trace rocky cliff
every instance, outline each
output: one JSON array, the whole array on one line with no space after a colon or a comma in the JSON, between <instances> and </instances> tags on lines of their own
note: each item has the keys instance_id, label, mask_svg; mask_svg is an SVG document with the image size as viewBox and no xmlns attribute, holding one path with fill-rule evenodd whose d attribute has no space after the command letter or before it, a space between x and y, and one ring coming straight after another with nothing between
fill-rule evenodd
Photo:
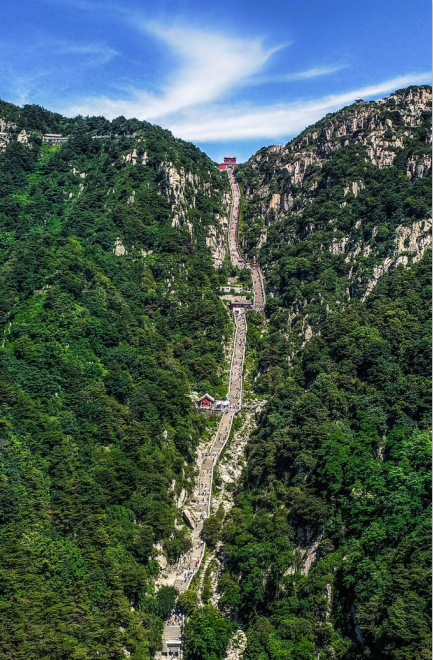
<instances>
[{"instance_id":1,"label":"rocky cliff","mask_svg":"<svg viewBox=\"0 0 433 660\"><path fill-rule=\"evenodd\" d=\"M365 300L381 276L400 265L407 266L418 261L431 244L430 180L431 176L431 89L426 86L400 90L382 100L355 104L325 118L286 145L261 149L238 173L245 196L241 239L248 254L258 259L264 270L270 295L291 305L290 323L295 326L299 310L303 309L303 321L297 328L301 336L310 335L315 318L354 298ZM325 283L320 293L314 285L320 277Z\"/></svg>"},{"instance_id":2,"label":"rocky cliff","mask_svg":"<svg viewBox=\"0 0 433 660\"><path fill-rule=\"evenodd\" d=\"M411 179L427 176L431 171L431 135L427 132L422 133L421 140L426 146L425 150L419 149L411 152L410 148L431 113L431 89L427 87L412 87L395 93L384 99L352 105L326 117L312 127L308 128L286 145L272 146L261 150L248 161L251 168L262 174L259 180L255 179L254 194L261 197L261 212L266 219L276 219L289 210L299 211L308 198L314 198L321 178L320 174L324 163L332 158L337 150L355 145L362 145L365 150L365 158L371 163L381 168L392 166L401 150L409 149L405 159L406 175ZM344 195L352 194L356 197L363 185L362 181L351 180L350 173L347 173L347 184ZM252 191L247 185L246 190L247 196Z\"/></svg>"},{"instance_id":3,"label":"rocky cliff","mask_svg":"<svg viewBox=\"0 0 433 660\"><path fill-rule=\"evenodd\" d=\"M169 132L136 120L123 120L124 125L114 122L112 126L102 118L91 118L86 122L76 118L67 120L38 106L26 106L22 109L0 101L0 152L5 150L8 142L20 142L27 145L34 154L41 143L45 132L56 131L69 141L63 149L68 150L80 132L84 141L92 140L90 151L94 155L111 152L113 171L123 172L123 195L119 197L115 188L107 190L107 209L117 202L129 205L131 215L138 215L144 218L149 195L149 184L143 171L158 172L156 193L166 201L171 227L181 233L183 228L188 232L191 244L196 245L203 243L209 248L215 267L220 267L226 255L225 236L228 220L227 216L229 205L228 183L206 156L189 144L173 138ZM88 180L83 165L86 154L81 153L81 166L77 167L74 159L70 158L68 182L64 190L72 207L86 190L95 186L94 174L100 165L100 158L91 163ZM115 236L114 252L120 256L128 253L135 246L140 244L140 235ZM59 151L59 145L54 142L46 145L46 151ZM131 167L137 168L134 174Z\"/></svg>"},{"instance_id":4,"label":"rocky cliff","mask_svg":"<svg viewBox=\"0 0 433 660\"><path fill-rule=\"evenodd\" d=\"M220 606L233 608L244 625L247 639L244 657L253 660L285 658L312 660L416 660L430 655L430 582L431 376L431 195L430 88L420 87L399 91L382 101L356 104L329 115L286 145L262 149L236 172L244 193L240 238L250 258L258 259L267 281L266 323L249 314L247 358L253 369L252 388L268 399L245 448L246 462L235 498L235 507L227 512L223 533L225 560L219 584Z\"/></svg>"}]
</instances>

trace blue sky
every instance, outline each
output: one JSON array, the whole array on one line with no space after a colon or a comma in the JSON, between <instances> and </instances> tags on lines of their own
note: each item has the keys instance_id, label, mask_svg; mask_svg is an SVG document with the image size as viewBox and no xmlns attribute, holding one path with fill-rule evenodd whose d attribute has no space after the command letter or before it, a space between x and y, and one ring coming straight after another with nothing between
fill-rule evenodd
<instances>
[{"instance_id":1,"label":"blue sky","mask_svg":"<svg viewBox=\"0 0 433 660\"><path fill-rule=\"evenodd\" d=\"M397 88L430 81L431 58L430 51L431 9L428 0L234 0L223 2L204 0L123 0L119 2L92 0L17 0L2 7L1 67L0 98L19 104L36 103L71 116L75 114L138 117L170 129L177 136L194 142L218 162L228 153L244 161L261 146L285 142L324 115L353 102L358 95L366 99L383 97Z\"/></svg>"}]
</instances>

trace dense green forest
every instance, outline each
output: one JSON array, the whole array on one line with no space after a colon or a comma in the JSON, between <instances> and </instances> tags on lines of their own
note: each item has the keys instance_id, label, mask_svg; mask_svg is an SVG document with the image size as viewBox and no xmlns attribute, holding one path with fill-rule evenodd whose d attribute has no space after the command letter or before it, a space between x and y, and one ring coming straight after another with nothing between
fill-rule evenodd
<instances>
[{"instance_id":1,"label":"dense green forest","mask_svg":"<svg viewBox=\"0 0 433 660\"><path fill-rule=\"evenodd\" d=\"M431 171L421 170L421 176L408 177L408 162L427 162L431 152L428 140L432 116L429 108L420 110L418 122L405 120L404 92L382 105L369 104L370 115L377 114L377 134L387 134L385 147L395 154L393 165L383 168L372 162L368 146L371 130L354 134L354 143L344 145L341 137L332 153L326 152L331 126L365 110L353 106L321 121L279 152L264 149L237 171L243 189L242 240L249 255L256 255L267 277L266 325L253 313L249 313L248 348L256 391L268 400L247 448L247 466L223 530L225 568L219 583L221 610L237 614L247 633L246 660L376 659L413 660L430 658L431 442L431 323L431 251L416 255L405 241L406 252L396 253L397 232L424 242L424 219L431 218ZM306 166L304 180L293 183L283 169L301 157L308 159L317 148L317 164ZM393 266L378 281L368 296L365 285L386 258ZM291 208L284 210L268 206L274 195L290 195ZM256 247L265 226L267 234L263 245ZM410 268L395 260L405 254Z\"/></svg>"},{"instance_id":2,"label":"dense green forest","mask_svg":"<svg viewBox=\"0 0 433 660\"><path fill-rule=\"evenodd\" d=\"M102 117L67 118L32 104L20 108L0 100L0 117L10 141L0 147L0 652L5 660L97 660L150 660L161 647L162 626L176 602L189 619L184 628L184 649L189 660L223 660L233 632L240 627L246 634L244 660L426 660L431 658L430 390L431 204L430 91L426 87L401 90L386 100L345 108L310 127L287 145L261 150L236 171L242 189L241 248L259 263L266 279L266 313L248 312L246 401L263 400L246 451L246 465L239 484L232 484L234 506L226 515L222 507L204 524L204 539L221 563L215 603L209 571L204 574L200 605L195 585L178 598L174 587L155 588L162 553L171 563L192 544L176 504L180 493L194 489L196 446L211 433L191 401L196 393L226 394L225 349L233 328L218 292L235 273L248 286L248 271L235 271L226 260L216 269L209 244L225 241L221 221L226 212L227 179L201 150L146 122L120 117L111 122ZM59 146L42 141L45 132L61 133L69 139ZM243 428L238 416L233 430Z\"/></svg>"},{"instance_id":3,"label":"dense green forest","mask_svg":"<svg viewBox=\"0 0 433 660\"><path fill-rule=\"evenodd\" d=\"M223 343L231 331L227 314L217 294L225 271L216 272L205 240L209 226L217 226L226 182L210 159L192 145L176 139L167 131L143 122L95 118L68 120L36 106L16 107L2 102L0 116L16 124L9 127L10 142L0 154L1 408L0 525L0 657L28 659L121 658L125 647L133 660L149 659L161 643L162 618L169 614L176 594L163 589L153 598L153 582L159 571L153 546L160 541L168 559L175 559L191 543L185 530L176 527L175 497L183 488L190 489L194 474L193 457L205 423L192 405L191 391L225 391L221 376L224 364ZM189 175L183 191L189 204L177 227L173 222L173 198L167 175L167 163ZM70 140L59 147L41 142L44 131L62 131ZM124 156L134 149L146 155L146 164L127 162ZM93 134L132 134L137 138L93 139ZM25 144L15 139L24 128L29 139ZM119 240L127 254L115 254L114 247Z\"/></svg>"},{"instance_id":4,"label":"dense green forest","mask_svg":"<svg viewBox=\"0 0 433 660\"><path fill-rule=\"evenodd\" d=\"M401 267L379 283L366 304L355 302L353 306L323 323L321 337L313 338L285 376L285 354L280 354L280 381L273 383L267 408L248 447L246 474L224 531L227 570L220 582L223 604L239 613L249 629L247 659L314 659L319 649L321 658L428 658L430 639L430 432L429 340L431 279L428 259L409 271ZM317 562L307 576L301 573L300 549L317 539Z\"/></svg>"}]
</instances>

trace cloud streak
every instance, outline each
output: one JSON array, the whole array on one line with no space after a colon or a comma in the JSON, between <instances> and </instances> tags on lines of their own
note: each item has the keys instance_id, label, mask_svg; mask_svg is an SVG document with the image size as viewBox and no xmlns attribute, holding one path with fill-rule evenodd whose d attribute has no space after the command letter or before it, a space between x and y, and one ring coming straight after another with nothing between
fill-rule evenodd
<instances>
[{"instance_id":1,"label":"cloud streak","mask_svg":"<svg viewBox=\"0 0 433 660\"><path fill-rule=\"evenodd\" d=\"M272 75L252 78L246 81L246 84L253 85L273 83L281 83L299 80L306 80L331 74L348 67L345 65L335 65L333 66L324 66L312 68L304 71L291 73Z\"/></svg>"},{"instance_id":2,"label":"cloud streak","mask_svg":"<svg viewBox=\"0 0 433 660\"><path fill-rule=\"evenodd\" d=\"M308 69L308 70L292 74L287 74L285 77L286 80L293 80L308 79L321 76L330 74L345 68L345 65L338 65L330 67L319 67Z\"/></svg>"},{"instance_id":3,"label":"cloud streak","mask_svg":"<svg viewBox=\"0 0 433 660\"><path fill-rule=\"evenodd\" d=\"M79 57L81 56L86 58L86 66L93 68L107 63L120 54L116 50L104 44L94 43L83 44L74 42L53 42L53 51L61 55L67 55L71 54ZM81 68L84 63L80 63Z\"/></svg>"},{"instance_id":4,"label":"cloud streak","mask_svg":"<svg viewBox=\"0 0 433 660\"><path fill-rule=\"evenodd\" d=\"M150 100L147 112L150 117L165 115L182 109L218 99L244 79L260 70L271 56L282 47L264 50L261 40L233 39L213 33L181 28L168 29L156 23L147 24L147 29L170 47L183 61L180 71L176 72L161 97Z\"/></svg>"},{"instance_id":5,"label":"cloud streak","mask_svg":"<svg viewBox=\"0 0 433 660\"><path fill-rule=\"evenodd\" d=\"M257 83L261 79L256 77L274 53L283 47L265 49L260 39L236 39L214 33L183 27L171 27L157 23L138 23L138 29L144 30L169 48L179 64L157 94L138 89L131 91L127 98L94 97L62 110L66 115L85 114L102 114L110 118L122 115L156 122L171 130L176 136L195 142L212 142L259 139L270 140L288 138L327 114L353 102L357 97L370 98L385 94L403 86L429 81L428 73L416 73L390 79L377 84L319 98L259 106L229 102L228 94L240 86ZM329 74L341 69L342 65L314 67L301 72L262 79L283 81L307 79Z\"/></svg>"},{"instance_id":6,"label":"cloud streak","mask_svg":"<svg viewBox=\"0 0 433 660\"><path fill-rule=\"evenodd\" d=\"M307 126L317 121L329 112L333 112L346 105L353 103L356 98L369 98L378 96L412 84L420 84L429 81L429 72L419 74L411 74L395 78L373 85L315 99L284 104L276 104L255 108L244 105L209 105L205 108L193 108L175 115L167 116L161 115L163 126L169 129L178 137L195 142L216 142L234 140L269 139L287 138L302 130ZM93 111L111 118L122 114L143 119L149 119L140 103L123 101L119 102L100 100Z\"/></svg>"},{"instance_id":7,"label":"cloud streak","mask_svg":"<svg viewBox=\"0 0 433 660\"><path fill-rule=\"evenodd\" d=\"M421 74L412 74L391 79L378 84L360 88L339 94L331 95L308 101L299 101L288 104L276 104L254 109L240 106L223 108L215 106L204 113L192 113L180 119L169 121L166 126L176 135L195 142L214 142L232 140L243 140L267 138L271 139L288 137L302 130L307 126L317 121L325 115L353 102L357 98L369 98L378 96L412 84L420 84L428 81L430 74L426 72Z\"/></svg>"},{"instance_id":8,"label":"cloud streak","mask_svg":"<svg viewBox=\"0 0 433 660\"><path fill-rule=\"evenodd\" d=\"M177 27L171 28L154 22L141 24L141 28L168 46L179 63L179 67L162 87L159 94L152 94L144 90L135 90L130 99L113 100L106 97L85 99L81 104L64 109L69 114L81 114L85 112L105 112L107 116L112 117L121 114L138 116L154 121L169 115L219 99L247 78L258 72L272 55L283 46L265 50L261 40L234 39L217 34L194 29Z\"/></svg>"}]
</instances>

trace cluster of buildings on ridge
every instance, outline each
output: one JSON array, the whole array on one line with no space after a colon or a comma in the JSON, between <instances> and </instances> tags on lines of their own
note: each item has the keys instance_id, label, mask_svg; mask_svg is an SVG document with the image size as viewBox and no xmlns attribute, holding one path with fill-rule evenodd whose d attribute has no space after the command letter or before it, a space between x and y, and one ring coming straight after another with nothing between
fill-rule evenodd
<instances>
[{"instance_id":1,"label":"cluster of buildings on ridge","mask_svg":"<svg viewBox=\"0 0 433 660\"><path fill-rule=\"evenodd\" d=\"M59 144L68 141L68 136L63 136L62 134L48 133L43 135L43 142L50 143ZM91 137L94 139L106 139L114 137L115 138L125 137L126 138L136 138L136 133L132 134L118 135L119 134L111 135L95 135Z\"/></svg>"},{"instance_id":2,"label":"cluster of buildings on ridge","mask_svg":"<svg viewBox=\"0 0 433 660\"><path fill-rule=\"evenodd\" d=\"M61 134L51 133L45 133L42 138L44 143L60 144L68 141L68 137ZM233 169L237 166L236 157L230 156L224 158L224 162L219 165L219 169L222 170ZM112 138L113 135L94 135L92 139L105 139ZM117 138L121 137L134 138L136 137L136 133L128 135L114 135L114 137ZM7 137L7 133L0 133L0 137Z\"/></svg>"},{"instance_id":3,"label":"cluster of buildings on ridge","mask_svg":"<svg viewBox=\"0 0 433 660\"><path fill-rule=\"evenodd\" d=\"M60 144L68 141L68 137L60 134L50 133L48 133L43 135L43 142L48 143Z\"/></svg>"}]
</instances>

